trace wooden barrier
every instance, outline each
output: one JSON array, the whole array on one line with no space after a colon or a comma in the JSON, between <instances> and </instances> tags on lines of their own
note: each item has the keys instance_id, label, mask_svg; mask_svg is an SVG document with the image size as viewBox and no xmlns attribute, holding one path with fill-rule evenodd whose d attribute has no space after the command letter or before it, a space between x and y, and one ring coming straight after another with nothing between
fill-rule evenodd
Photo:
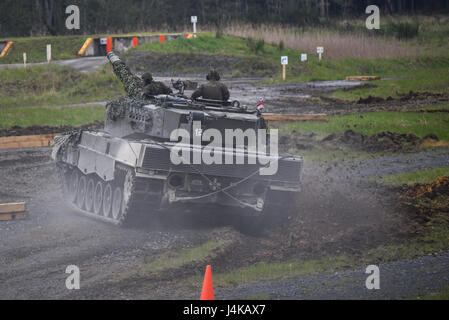
<instances>
[{"instance_id":1,"label":"wooden barrier","mask_svg":"<svg viewBox=\"0 0 449 320\"><path fill-rule=\"evenodd\" d=\"M87 38L81 49L79 50L78 55L80 56L84 56L89 46L93 43L93 39L91 38Z\"/></svg>"},{"instance_id":2,"label":"wooden barrier","mask_svg":"<svg viewBox=\"0 0 449 320\"><path fill-rule=\"evenodd\" d=\"M327 122L328 120L327 115L325 114L300 114L296 115L288 114L282 114L264 113L263 116L265 120L269 120L271 122L279 122L300 121L316 121Z\"/></svg>"},{"instance_id":3,"label":"wooden barrier","mask_svg":"<svg viewBox=\"0 0 449 320\"><path fill-rule=\"evenodd\" d=\"M59 133L55 133L53 134L34 135L20 136L16 136L0 137L0 150L9 149L23 148L36 147L42 147L53 146L54 141L54 137Z\"/></svg>"},{"instance_id":4,"label":"wooden barrier","mask_svg":"<svg viewBox=\"0 0 449 320\"><path fill-rule=\"evenodd\" d=\"M346 81L368 81L379 80L382 78L379 76L348 76L347 78L346 76Z\"/></svg>"},{"instance_id":5,"label":"wooden barrier","mask_svg":"<svg viewBox=\"0 0 449 320\"><path fill-rule=\"evenodd\" d=\"M13 44L13 42L9 41L8 42L7 40L6 45L3 49L0 54L0 58L6 56L9 51L11 48Z\"/></svg>"},{"instance_id":6,"label":"wooden barrier","mask_svg":"<svg viewBox=\"0 0 449 320\"><path fill-rule=\"evenodd\" d=\"M0 221L6 221L20 219L24 219L28 217L28 213L26 204L25 202L21 202L19 203L8 203L0 204Z\"/></svg>"}]
</instances>

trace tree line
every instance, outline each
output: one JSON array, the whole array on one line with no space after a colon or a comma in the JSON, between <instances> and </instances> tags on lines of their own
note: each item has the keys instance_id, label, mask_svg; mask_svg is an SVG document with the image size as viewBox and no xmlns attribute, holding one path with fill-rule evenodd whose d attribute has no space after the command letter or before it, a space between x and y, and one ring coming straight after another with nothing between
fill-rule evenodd
<instances>
[{"instance_id":1,"label":"tree line","mask_svg":"<svg viewBox=\"0 0 449 320\"><path fill-rule=\"evenodd\" d=\"M445 13L449 12L449 0L262 0L1 0L0 5L0 37L17 36L83 34L114 33L155 30L174 31L190 28L190 16L194 15L198 16L198 23L203 26L218 27L235 22L258 24L273 23L297 26L308 26L322 24L337 18L348 18L365 16L365 8L369 5L378 5L382 14L426 14ZM65 22L68 16L65 11L68 5L77 5L80 10L80 30L70 30L65 27Z\"/></svg>"}]
</instances>

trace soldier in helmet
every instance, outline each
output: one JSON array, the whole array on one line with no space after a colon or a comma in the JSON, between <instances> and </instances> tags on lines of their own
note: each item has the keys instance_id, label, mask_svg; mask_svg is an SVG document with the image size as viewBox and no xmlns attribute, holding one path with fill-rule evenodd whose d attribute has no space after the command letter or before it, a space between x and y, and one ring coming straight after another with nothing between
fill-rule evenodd
<instances>
[{"instance_id":1,"label":"soldier in helmet","mask_svg":"<svg viewBox=\"0 0 449 320\"><path fill-rule=\"evenodd\" d=\"M162 82L158 81L154 81L152 76L151 74L147 72L142 75L142 80L144 85L143 90L143 92L144 98L148 98L148 97L160 94L169 94L173 93L171 89Z\"/></svg>"},{"instance_id":2,"label":"soldier in helmet","mask_svg":"<svg viewBox=\"0 0 449 320\"><path fill-rule=\"evenodd\" d=\"M127 65L113 52L108 52L107 57L113 66L113 70L116 75L120 79L124 86L125 90L130 98L142 99L146 99L152 96L160 94L168 94L173 92L166 85L161 82L154 81L150 73L146 73L140 78L132 73Z\"/></svg>"},{"instance_id":3,"label":"soldier in helmet","mask_svg":"<svg viewBox=\"0 0 449 320\"><path fill-rule=\"evenodd\" d=\"M201 97L204 99L210 99L214 100L227 101L230 96L228 88L223 83L219 82L220 78L219 74L215 69L211 69L206 77L208 83L202 85L192 94L191 98L194 99Z\"/></svg>"}]
</instances>

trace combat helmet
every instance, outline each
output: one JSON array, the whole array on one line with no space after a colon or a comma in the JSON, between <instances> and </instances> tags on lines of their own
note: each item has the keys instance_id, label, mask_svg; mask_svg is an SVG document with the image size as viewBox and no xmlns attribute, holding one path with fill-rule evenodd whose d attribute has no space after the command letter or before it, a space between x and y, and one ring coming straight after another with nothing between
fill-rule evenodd
<instances>
[{"instance_id":1,"label":"combat helmet","mask_svg":"<svg viewBox=\"0 0 449 320\"><path fill-rule=\"evenodd\" d=\"M210 69L208 75L207 73L206 79L209 81L218 81L220 80L220 76L218 72L214 69Z\"/></svg>"}]
</instances>

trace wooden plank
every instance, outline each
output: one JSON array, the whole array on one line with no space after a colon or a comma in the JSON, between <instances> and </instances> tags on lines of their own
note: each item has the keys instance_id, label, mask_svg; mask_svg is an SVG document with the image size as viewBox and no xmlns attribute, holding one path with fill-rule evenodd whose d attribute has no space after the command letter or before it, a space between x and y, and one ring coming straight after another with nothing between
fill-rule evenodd
<instances>
[{"instance_id":1,"label":"wooden plank","mask_svg":"<svg viewBox=\"0 0 449 320\"><path fill-rule=\"evenodd\" d=\"M346 76L346 81L366 81L379 80L382 78L379 76L348 76L347 78Z\"/></svg>"},{"instance_id":2,"label":"wooden plank","mask_svg":"<svg viewBox=\"0 0 449 320\"><path fill-rule=\"evenodd\" d=\"M0 214L0 221L6 221L15 220L19 220L28 218L28 212L26 211L22 212L16 213L4 213Z\"/></svg>"},{"instance_id":3,"label":"wooden plank","mask_svg":"<svg viewBox=\"0 0 449 320\"><path fill-rule=\"evenodd\" d=\"M300 114L296 115L290 114L280 114L266 113L264 114L263 115L264 119L271 121L279 122L290 121L320 121L327 122L328 120L327 115L325 114Z\"/></svg>"},{"instance_id":4,"label":"wooden plank","mask_svg":"<svg viewBox=\"0 0 449 320\"><path fill-rule=\"evenodd\" d=\"M0 150L20 148L37 147L52 146L54 142L54 137L59 134L55 133L55 134L32 135L24 136L16 136L0 137Z\"/></svg>"},{"instance_id":5,"label":"wooden plank","mask_svg":"<svg viewBox=\"0 0 449 320\"><path fill-rule=\"evenodd\" d=\"M6 203L0 204L0 213L13 213L22 212L27 210L25 202L21 202L17 203Z\"/></svg>"},{"instance_id":6,"label":"wooden plank","mask_svg":"<svg viewBox=\"0 0 449 320\"><path fill-rule=\"evenodd\" d=\"M0 143L14 142L33 141L52 140L56 135L60 135L55 133L56 134L51 134L31 135L15 136L11 136L1 137L0 139Z\"/></svg>"}]
</instances>

